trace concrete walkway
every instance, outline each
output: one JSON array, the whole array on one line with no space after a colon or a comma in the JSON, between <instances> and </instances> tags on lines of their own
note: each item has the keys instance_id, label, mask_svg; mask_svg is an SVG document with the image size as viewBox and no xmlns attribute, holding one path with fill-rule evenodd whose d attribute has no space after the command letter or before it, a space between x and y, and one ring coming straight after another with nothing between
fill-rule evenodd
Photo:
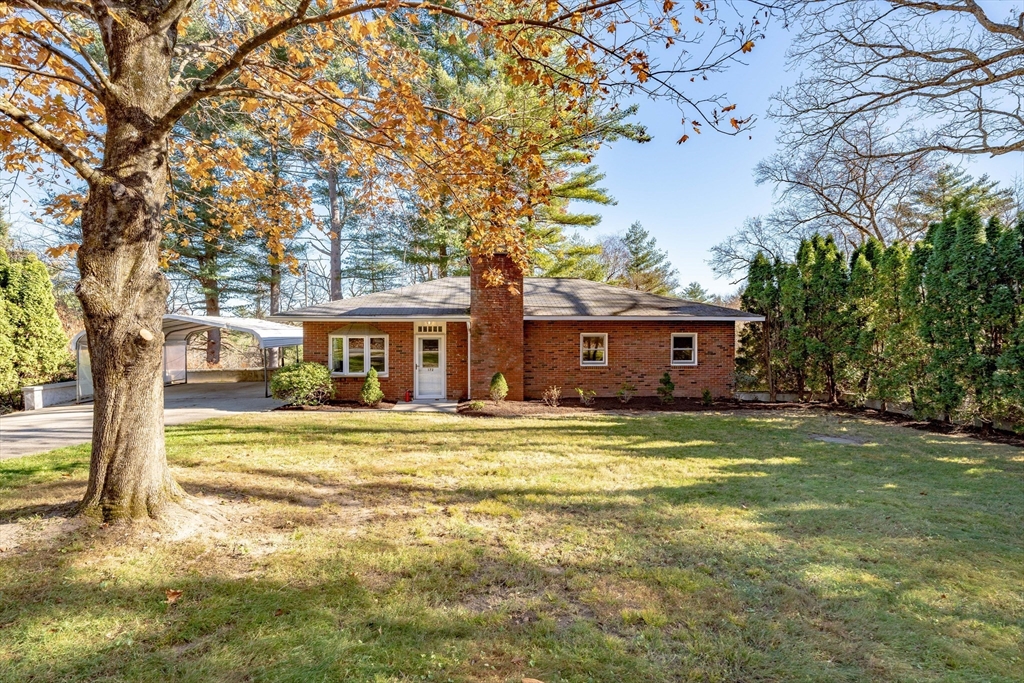
<instances>
[{"instance_id":1,"label":"concrete walkway","mask_svg":"<svg viewBox=\"0 0 1024 683\"><path fill-rule=\"evenodd\" d=\"M16 413L0 417L0 460L43 452L57 448L88 442L91 438L92 430L93 407L91 403L47 407L40 410ZM264 386L262 382L240 382L236 383L218 383L187 384L165 387L165 425L175 425L246 412L264 412L282 405L282 401L264 397Z\"/></svg>"},{"instance_id":2,"label":"concrete walkway","mask_svg":"<svg viewBox=\"0 0 1024 683\"><path fill-rule=\"evenodd\" d=\"M411 402L398 402L392 409L393 411L404 412L414 412L445 413L456 414L458 405L457 401L427 400L415 400Z\"/></svg>"}]
</instances>

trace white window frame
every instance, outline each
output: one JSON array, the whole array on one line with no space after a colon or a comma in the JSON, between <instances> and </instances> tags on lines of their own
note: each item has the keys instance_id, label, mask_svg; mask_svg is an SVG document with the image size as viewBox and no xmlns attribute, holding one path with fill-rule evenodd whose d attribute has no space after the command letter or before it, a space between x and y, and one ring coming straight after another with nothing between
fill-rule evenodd
<instances>
[{"instance_id":1,"label":"white window frame","mask_svg":"<svg viewBox=\"0 0 1024 683\"><path fill-rule=\"evenodd\" d=\"M370 339L383 337L384 341L384 370L378 373L378 377L387 377L389 372L389 336L385 334L357 334L353 335L337 334L330 334L328 338L328 366L333 377L366 377L370 368ZM349 368L349 346L347 339L360 338L364 340L364 361L366 369L362 372L356 373L334 371L334 339L344 339L343 346L343 368Z\"/></svg>"},{"instance_id":2,"label":"white window frame","mask_svg":"<svg viewBox=\"0 0 1024 683\"><path fill-rule=\"evenodd\" d=\"M598 333L588 332L586 333L580 333L579 346L579 361L581 367L606 367L608 363L609 350L608 345L608 333ZM604 337L604 357L602 362L584 361L584 337Z\"/></svg>"},{"instance_id":3,"label":"white window frame","mask_svg":"<svg viewBox=\"0 0 1024 683\"><path fill-rule=\"evenodd\" d=\"M674 333L671 335L670 348L670 364L673 366L694 366L698 365L698 335L695 333ZM691 361L676 361L674 358L674 340L678 337L690 337L693 341L693 357Z\"/></svg>"}]
</instances>

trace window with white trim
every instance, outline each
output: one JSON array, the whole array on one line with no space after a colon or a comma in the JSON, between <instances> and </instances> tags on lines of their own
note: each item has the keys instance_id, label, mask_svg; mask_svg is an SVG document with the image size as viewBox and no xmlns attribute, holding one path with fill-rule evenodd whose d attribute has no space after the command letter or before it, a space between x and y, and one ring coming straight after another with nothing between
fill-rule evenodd
<instances>
[{"instance_id":1,"label":"window with white trim","mask_svg":"<svg viewBox=\"0 0 1024 683\"><path fill-rule=\"evenodd\" d=\"M388 335L330 335L329 340L329 364L332 374L339 375L365 376L371 367L375 369L379 375L386 376L388 372Z\"/></svg>"},{"instance_id":2,"label":"window with white trim","mask_svg":"<svg viewBox=\"0 0 1024 683\"><path fill-rule=\"evenodd\" d=\"M682 365L697 365L697 335L692 333L678 333L672 334L671 341L671 365L677 366Z\"/></svg>"},{"instance_id":3,"label":"window with white trim","mask_svg":"<svg viewBox=\"0 0 1024 683\"><path fill-rule=\"evenodd\" d=\"M584 333L580 335L580 362L581 366L607 366L607 334Z\"/></svg>"}]
</instances>

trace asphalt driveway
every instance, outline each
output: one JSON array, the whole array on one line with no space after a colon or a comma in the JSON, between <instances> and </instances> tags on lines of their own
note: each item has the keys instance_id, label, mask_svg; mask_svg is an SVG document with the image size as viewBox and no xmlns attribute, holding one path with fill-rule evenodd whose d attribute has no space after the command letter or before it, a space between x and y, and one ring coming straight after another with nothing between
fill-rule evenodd
<instances>
[{"instance_id":1,"label":"asphalt driveway","mask_svg":"<svg viewBox=\"0 0 1024 683\"><path fill-rule=\"evenodd\" d=\"M91 438L93 412L91 403L54 406L35 411L16 413L0 417L0 460L38 453L66 446L88 442ZM165 388L165 425L174 425L245 412L263 412L282 405L281 401L264 397L264 386L262 382L240 382L236 383L203 383L169 386Z\"/></svg>"}]
</instances>

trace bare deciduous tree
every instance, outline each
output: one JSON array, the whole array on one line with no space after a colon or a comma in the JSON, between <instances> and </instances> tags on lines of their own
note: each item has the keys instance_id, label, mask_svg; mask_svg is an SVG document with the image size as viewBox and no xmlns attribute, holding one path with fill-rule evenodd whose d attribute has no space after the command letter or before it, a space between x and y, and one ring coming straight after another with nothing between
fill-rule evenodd
<instances>
[{"instance_id":1,"label":"bare deciduous tree","mask_svg":"<svg viewBox=\"0 0 1024 683\"><path fill-rule=\"evenodd\" d=\"M774 115L783 120L791 139L830 138L864 115L882 118L900 132L903 144L888 153L916 155L931 151L959 154L1001 154L1024 151L1024 13L1019 3L980 3L975 0L891 0L876 2L857 0L781 0L777 4L800 29L789 54L791 65L803 72L797 83L777 94Z\"/></svg>"}]
</instances>

